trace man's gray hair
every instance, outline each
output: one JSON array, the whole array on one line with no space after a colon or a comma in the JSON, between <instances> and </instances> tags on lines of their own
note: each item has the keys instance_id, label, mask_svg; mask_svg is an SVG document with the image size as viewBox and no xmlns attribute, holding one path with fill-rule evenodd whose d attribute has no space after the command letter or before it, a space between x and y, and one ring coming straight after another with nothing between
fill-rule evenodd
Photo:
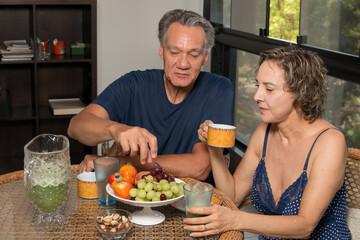
<instances>
[{"instance_id":1,"label":"man's gray hair","mask_svg":"<svg viewBox=\"0 0 360 240\"><path fill-rule=\"evenodd\" d=\"M209 21L197 13L191 11L179 9L177 9L166 12L159 22L158 27L158 37L161 45L164 46L166 39L166 34L170 25L175 22L177 22L186 27L198 26L202 27L206 35L204 48L205 52L210 52L214 44L215 35L213 27Z\"/></svg>"}]
</instances>

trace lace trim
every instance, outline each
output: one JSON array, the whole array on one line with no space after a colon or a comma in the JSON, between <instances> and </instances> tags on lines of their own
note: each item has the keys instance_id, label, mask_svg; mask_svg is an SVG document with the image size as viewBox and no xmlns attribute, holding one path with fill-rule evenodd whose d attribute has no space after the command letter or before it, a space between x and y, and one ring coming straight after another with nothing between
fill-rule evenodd
<instances>
[{"instance_id":1,"label":"lace trim","mask_svg":"<svg viewBox=\"0 0 360 240\"><path fill-rule=\"evenodd\" d=\"M277 204L276 205L271 186L266 169L264 158L262 158L256 170L256 176L253 183L257 192L263 194L258 194L258 198L257 202L261 205L267 210L273 213L278 214L282 214L283 210L292 202L299 198L301 198L308 179L307 180L307 175L306 171L303 171L299 178L292 183L282 194Z\"/></svg>"}]
</instances>

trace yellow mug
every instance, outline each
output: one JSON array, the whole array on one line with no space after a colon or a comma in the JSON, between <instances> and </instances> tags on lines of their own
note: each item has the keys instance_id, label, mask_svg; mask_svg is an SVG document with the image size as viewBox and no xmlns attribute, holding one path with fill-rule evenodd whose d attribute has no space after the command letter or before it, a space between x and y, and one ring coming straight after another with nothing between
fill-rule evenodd
<instances>
[{"instance_id":1,"label":"yellow mug","mask_svg":"<svg viewBox=\"0 0 360 240\"><path fill-rule=\"evenodd\" d=\"M94 199L98 198L97 184L96 181L95 172L83 172L78 175L77 178L78 195L82 198L87 199Z\"/></svg>"},{"instance_id":2,"label":"yellow mug","mask_svg":"<svg viewBox=\"0 0 360 240\"><path fill-rule=\"evenodd\" d=\"M236 127L234 126L222 124L209 124L208 127L208 132L207 143L208 145L216 147L229 148L233 147L235 143Z\"/></svg>"}]
</instances>

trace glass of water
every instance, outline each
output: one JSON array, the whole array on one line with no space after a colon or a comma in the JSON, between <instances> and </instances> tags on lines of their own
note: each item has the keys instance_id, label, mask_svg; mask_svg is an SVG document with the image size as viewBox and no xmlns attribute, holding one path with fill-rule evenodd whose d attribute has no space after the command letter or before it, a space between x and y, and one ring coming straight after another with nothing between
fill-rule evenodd
<instances>
[{"instance_id":1,"label":"glass of water","mask_svg":"<svg viewBox=\"0 0 360 240\"><path fill-rule=\"evenodd\" d=\"M114 205L116 200L108 194L106 190L106 186L108 182L109 177L113 174L119 171L120 163L120 159L113 157L103 156L105 157L99 157L93 160L94 162L94 166L97 185L99 201L100 205Z\"/></svg>"}]
</instances>

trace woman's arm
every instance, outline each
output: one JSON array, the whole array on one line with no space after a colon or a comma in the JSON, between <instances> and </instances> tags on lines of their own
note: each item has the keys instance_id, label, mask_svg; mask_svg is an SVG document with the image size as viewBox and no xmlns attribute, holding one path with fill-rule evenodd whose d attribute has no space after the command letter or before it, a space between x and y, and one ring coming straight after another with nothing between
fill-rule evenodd
<instances>
[{"instance_id":1,"label":"woman's arm","mask_svg":"<svg viewBox=\"0 0 360 240\"><path fill-rule=\"evenodd\" d=\"M252 136L247 150L244 156L241 160L233 176L231 174L225 162L223 155L223 149L210 146L208 146L209 153L213 175L216 187L218 189L224 193L239 206L249 194L251 189L253 175L260 159L260 154L261 144L263 141L266 125L257 128ZM200 127L198 131L199 137L201 141L206 143L207 139L208 125L212 123L210 120L206 120Z\"/></svg>"},{"instance_id":2,"label":"woman's arm","mask_svg":"<svg viewBox=\"0 0 360 240\"><path fill-rule=\"evenodd\" d=\"M185 224L197 224L195 225L186 225L185 230L193 231L194 237L223 232L229 230L237 230L250 232L271 237L284 238L307 238L314 230L336 193L343 184L346 161L346 145L343 135L335 130L329 130L318 139L311 156L308 168L308 181L301 201L298 215L288 216L270 216L247 213L239 211L231 211L223 207L215 206L208 208L192 208L187 210L193 213L207 215L206 217L189 219L185 219Z\"/></svg>"}]
</instances>

